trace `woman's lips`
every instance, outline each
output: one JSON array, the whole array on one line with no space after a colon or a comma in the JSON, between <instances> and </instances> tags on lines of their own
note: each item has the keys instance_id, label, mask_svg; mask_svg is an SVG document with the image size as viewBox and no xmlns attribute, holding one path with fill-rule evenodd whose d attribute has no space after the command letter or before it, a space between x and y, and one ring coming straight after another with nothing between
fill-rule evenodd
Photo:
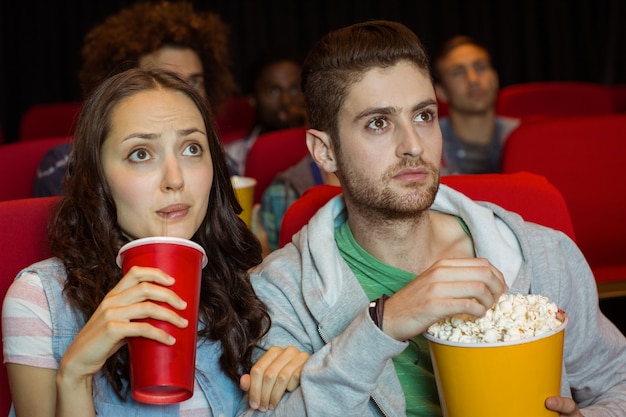
<instances>
[{"instance_id":1,"label":"woman's lips","mask_svg":"<svg viewBox=\"0 0 626 417\"><path fill-rule=\"evenodd\" d=\"M157 212L158 215L167 219L168 220L172 220L180 218L185 216L188 214L190 205L184 204L173 204L159 210Z\"/></svg>"}]
</instances>

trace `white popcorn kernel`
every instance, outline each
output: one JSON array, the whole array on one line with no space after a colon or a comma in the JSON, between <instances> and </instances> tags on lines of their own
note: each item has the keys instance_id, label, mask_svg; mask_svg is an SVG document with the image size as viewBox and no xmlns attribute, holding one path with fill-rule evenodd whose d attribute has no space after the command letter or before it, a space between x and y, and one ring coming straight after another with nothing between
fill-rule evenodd
<instances>
[{"instance_id":1,"label":"white popcorn kernel","mask_svg":"<svg viewBox=\"0 0 626 417\"><path fill-rule=\"evenodd\" d=\"M460 341L463 336L461 329L459 327L455 327L452 331L448 340L453 341Z\"/></svg>"},{"instance_id":2,"label":"white popcorn kernel","mask_svg":"<svg viewBox=\"0 0 626 417\"><path fill-rule=\"evenodd\" d=\"M563 323L557 317L558 308L555 303L551 303L547 297L535 294L527 295L516 294L518 295L504 294L492 308L485 313L484 317L478 318L464 314L451 317L434 324L426 331L431 335L439 339L465 343L492 343L500 341L515 341L539 335L555 329Z\"/></svg>"},{"instance_id":3,"label":"white popcorn kernel","mask_svg":"<svg viewBox=\"0 0 626 417\"><path fill-rule=\"evenodd\" d=\"M510 341L521 340L522 338L522 334L519 329L520 328L511 328L506 332L503 338L504 341Z\"/></svg>"},{"instance_id":4,"label":"white popcorn kernel","mask_svg":"<svg viewBox=\"0 0 626 417\"><path fill-rule=\"evenodd\" d=\"M498 303L498 307L499 313L504 314L510 314L513 308L512 303L509 299L504 299Z\"/></svg>"},{"instance_id":5,"label":"white popcorn kernel","mask_svg":"<svg viewBox=\"0 0 626 417\"><path fill-rule=\"evenodd\" d=\"M499 335L498 331L492 328L491 328L489 329L488 329L484 332L483 341L487 343L493 343L498 341L499 339Z\"/></svg>"}]
</instances>

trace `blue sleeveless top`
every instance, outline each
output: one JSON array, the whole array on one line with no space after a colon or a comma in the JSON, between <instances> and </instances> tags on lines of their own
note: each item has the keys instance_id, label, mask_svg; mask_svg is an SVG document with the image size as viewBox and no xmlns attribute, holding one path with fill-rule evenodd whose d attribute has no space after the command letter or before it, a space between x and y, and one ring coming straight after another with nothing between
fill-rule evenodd
<instances>
[{"instance_id":1,"label":"blue sleeveless top","mask_svg":"<svg viewBox=\"0 0 626 417\"><path fill-rule=\"evenodd\" d=\"M25 272L37 274L41 279L50 310L53 336L52 340L55 359L59 362L67 349L85 323L81 315L73 310L62 294L66 278L65 267L59 259L52 258L32 265L21 272L18 277ZM221 346L219 342L204 339L197 342L195 378L210 407L210 416L223 417L236 415L238 407L243 398L243 394L239 387L223 373L218 362L222 352ZM97 372L93 379L94 404L98 417L171 417L179 416L179 404L154 405L138 402L129 395L125 402L120 400L101 372ZM14 417L15 413L12 406L9 417Z\"/></svg>"}]
</instances>

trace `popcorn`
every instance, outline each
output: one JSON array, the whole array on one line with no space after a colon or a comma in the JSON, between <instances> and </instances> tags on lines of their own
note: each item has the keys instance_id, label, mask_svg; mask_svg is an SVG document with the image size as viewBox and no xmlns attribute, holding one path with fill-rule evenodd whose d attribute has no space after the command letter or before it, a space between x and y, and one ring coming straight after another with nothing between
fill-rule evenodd
<instances>
[{"instance_id":1,"label":"popcorn","mask_svg":"<svg viewBox=\"0 0 626 417\"><path fill-rule=\"evenodd\" d=\"M540 335L555 329L563 323L557 316L559 310L555 303L550 302L547 297L532 294L528 295L514 294L503 294L495 305L487 311L484 317L478 318L468 315L457 315L446 319L430 326L427 333L439 339L464 343L490 343L520 340Z\"/></svg>"}]
</instances>

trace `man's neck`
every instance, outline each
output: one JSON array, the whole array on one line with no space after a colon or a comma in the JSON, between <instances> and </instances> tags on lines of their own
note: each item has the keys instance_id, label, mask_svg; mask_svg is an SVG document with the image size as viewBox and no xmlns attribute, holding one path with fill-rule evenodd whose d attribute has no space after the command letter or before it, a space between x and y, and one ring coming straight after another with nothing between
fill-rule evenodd
<instances>
[{"instance_id":1,"label":"man's neck","mask_svg":"<svg viewBox=\"0 0 626 417\"><path fill-rule=\"evenodd\" d=\"M473 257L473 244L470 237L465 233L454 216L427 210L414 218L402 220L376 221L370 221L371 216L360 216L356 213L351 213L349 217L349 224L353 235L355 239L363 249L382 262L415 274L419 275L436 261L445 258Z\"/></svg>"},{"instance_id":2,"label":"man's neck","mask_svg":"<svg viewBox=\"0 0 626 417\"><path fill-rule=\"evenodd\" d=\"M461 140L465 142L477 145L486 145L492 141L495 124L495 111L491 110L480 113L461 113L450 109L449 117L451 122L452 128L456 136Z\"/></svg>"}]
</instances>

